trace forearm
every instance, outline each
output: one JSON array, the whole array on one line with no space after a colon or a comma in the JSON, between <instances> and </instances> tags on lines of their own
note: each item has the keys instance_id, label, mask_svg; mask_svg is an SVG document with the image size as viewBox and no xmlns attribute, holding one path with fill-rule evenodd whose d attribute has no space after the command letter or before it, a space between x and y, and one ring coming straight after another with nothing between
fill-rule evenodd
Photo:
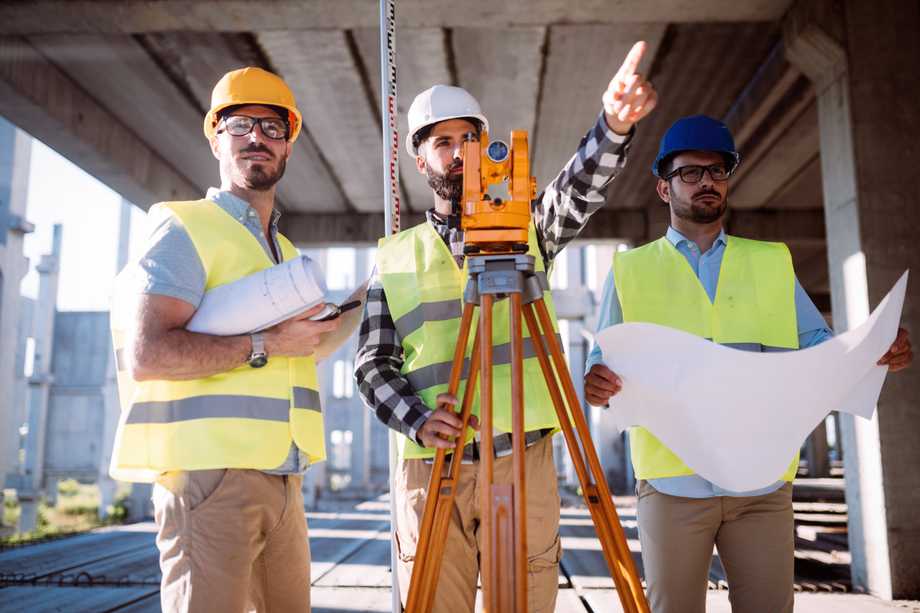
<instances>
[{"instance_id":1,"label":"forearm","mask_svg":"<svg viewBox=\"0 0 920 613\"><path fill-rule=\"evenodd\" d=\"M132 373L135 380L185 380L202 378L229 371L246 363L251 351L251 340L249 336L217 336L190 332L184 329L178 328L155 334L140 334L131 346L132 366Z\"/></svg>"},{"instance_id":2,"label":"forearm","mask_svg":"<svg viewBox=\"0 0 920 613\"><path fill-rule=\"evenodd\" d=\"M389 427L402 433L416 441L418 430L427 419L431 411L416 394L411 384L401 373L403 362L402 344L390 313L383 287L373 278L369 287L359 334L358 348L355 358L355 377L359 393L366 405L373 410L380 421Z\"/></svg>"},{"instance_id":3,"label":"forearm","mask_svg":"<svg viewBox=\"0 0 920 613\"><path fill-rule=\"evenodd\" d=\"M534 220L544 257L550 262L565 245L577 236L587 223L591 215L604 205L610 183L625 165L627 151L633 134L619 135L610 130L601 114L595 124L582 139L578 149L533 207Z\"/></svg>"}]
</instances>

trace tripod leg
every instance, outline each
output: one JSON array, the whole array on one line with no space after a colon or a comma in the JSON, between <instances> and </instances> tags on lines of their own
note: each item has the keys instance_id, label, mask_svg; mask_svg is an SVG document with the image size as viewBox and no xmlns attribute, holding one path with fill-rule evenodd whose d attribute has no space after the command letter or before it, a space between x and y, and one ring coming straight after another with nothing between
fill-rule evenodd
<instances>
[{"instance_id":1,"label":"tripod leg","mask_svg":"<svg viewBox=\"0 0 920 613\"><path fill-rule=\"evenodd\" d=\"M478 360L474 353L462 411L463 433L457 438L451 470L452 477L447 483L443 483L443 469L447 450L442 448L437 450L432 468L426 501L419 532L419 537L406 606L407 613L419 613L431 610L443 552L447 523L443 520L436 523L435 517L449 515L456 490L455 486L471 405L468 400L475 385L473 367L478 365ZM474 304L466 303L462 314L457 343L454 353L448 388L449 394L456 395L461 379L466 346L472 324ZM440 531L436 536L433 532L436 526ZM455 462L458 467L456 471L452 468Z\"/></svg>"},{"instance_id":2,"label":"tripod leg","mask_svg":"<svg viewBox=\"0 0 920 613\"><path fill-rule=\"evenodd\" d=\"M514 585L515 611L527 612L527 557L526 506L524 402L522 317L522 294L513 292L510 296L510 302L511 378L513 471L513 484L512 499L514 508L513 523L515 529L514 540Z\"/></svg>"},{"instance_id":3,"label":"tripod leg","mask_svg":"<svg viewBox=\"0 0 920 613\"><path fill-rule=\"evenodd\" d=\"M614 580L621 603L626 613L648 613L649 608L619 520L583 414L560 347L552 326L552 322L543 300L540 299L525 307L523 314L532 338L536 354L542 370L588 506L598 534L609 569ZM542 342L547 342L555 367L554 373ZM535 309L546 335L541 334L534 314ZM557 373L566 397L564 402L556 377ZM572 426L574 420L578 438ZM589 475L585 457L591 470Z\"/></svg>"}]
</instances>

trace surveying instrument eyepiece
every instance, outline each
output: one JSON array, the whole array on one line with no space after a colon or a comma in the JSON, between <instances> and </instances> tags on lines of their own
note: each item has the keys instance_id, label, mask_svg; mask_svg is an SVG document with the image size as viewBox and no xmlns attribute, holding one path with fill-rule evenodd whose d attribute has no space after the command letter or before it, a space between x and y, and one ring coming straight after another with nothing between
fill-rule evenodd
<instances>
[{"instance_id":1,"label":"surveying instrument eyepiece","mask_svg":"<svg viewBox=\"0 0 920 613\"><path fill-rule=\"evenodd\" d=\"M502 140L491 141L484 130L478 141L469 139L463 143L463 192L461 206L468 279L447 392L461 399L461 432L466 433L471 419L474 390L479 383L481 436L480 459L482 549L480 571L483 590L483 610L488 613L527 613L527 567L524 380L524 324L528 334L527 343L537 361L565 440L623 609L627 613L649 613L649 608L569 371L550 310L543 298L550 291L545 274L537 271L535 256L541 257L536 245L531 245L531 203L536 196L535 181L530 172L527 132L511 131L510 147ZM407 613L427 613L432 611L460 471L465 435L460 435L451 450L439 448L435 453L406 605ZM493 330L507 325L510 341L512 466L513 482L507 485L493 483ZM493 304L502 299L509 300L508 322L493 321ZM488 186L508 182L509 199L490 198ZM469 358L468 374L463 371L476 307L480 312ZM463 377L466 381L462 397L458 392ZM448 451L453 455L445 471ZM528 380L529 387L539 383ZM454 410L449 404L441 409Z\"/></svg>"}]
</instances>

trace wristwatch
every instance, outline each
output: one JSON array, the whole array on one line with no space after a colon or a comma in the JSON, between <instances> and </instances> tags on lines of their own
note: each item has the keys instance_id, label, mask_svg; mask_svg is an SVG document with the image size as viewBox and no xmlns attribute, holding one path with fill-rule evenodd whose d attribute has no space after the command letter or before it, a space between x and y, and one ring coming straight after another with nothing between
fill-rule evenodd
<instances>
[{"instance_id":1,"label":"wristwatch","mask_svg":"<svg viewBox=\"0 0 920 613\"><path fill-rule=\"evenodd\" d=\"M265 348L264 339L262 335L258 333L255 333L250 335L252 346L251 354L248 359L248 364L254 368L260 368L266 365L268 361L268 357Z\"/></svg>"}]
</instances>

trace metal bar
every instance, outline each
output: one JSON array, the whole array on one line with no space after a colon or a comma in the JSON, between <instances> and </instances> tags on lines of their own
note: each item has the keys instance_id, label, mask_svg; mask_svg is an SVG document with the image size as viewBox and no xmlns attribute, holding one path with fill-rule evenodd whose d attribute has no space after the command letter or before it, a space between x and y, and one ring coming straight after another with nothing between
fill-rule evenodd
<instances>
[{"instance_id":1,"label":"metal bar","mask_svg":"<svg viewBox=\"0 0 920 613\"><path fill-rule=\"evenodd\" d=\"M381 75L381 103L383 142L383 171L385 208L384 213L384 231L387 236L399 232L398 131L396 121L396 111L397 91L395 57L396 44L395 21L395 0L380 0L379 7ZM388 439L391 541L391 574L392 582L391 609L393 613L398 613L402 611L398 574L398 562L396 550L396 522L395 477L398 459L396 431L390 429Z\"/></svg>"}]
</instances>

